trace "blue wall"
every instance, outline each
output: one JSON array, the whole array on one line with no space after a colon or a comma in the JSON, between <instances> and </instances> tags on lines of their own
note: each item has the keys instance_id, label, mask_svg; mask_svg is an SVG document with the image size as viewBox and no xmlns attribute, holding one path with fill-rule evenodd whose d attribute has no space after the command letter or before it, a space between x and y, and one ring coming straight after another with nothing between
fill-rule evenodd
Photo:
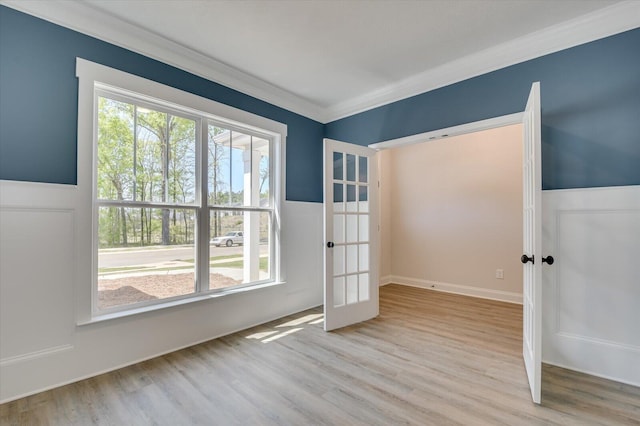
<instances>
[{"instance_id":1,"label":"blue wall","mask_svg":"<svg viewBox=\"0 0 640 426\"><path fill-rule=\"evenodd\" d=\"M287 200L322 201L322 146L323 128L322 124L162 63L132 52L16 11L0 5L0 179L68 184L76 184L77 106L77 80L75 76L76 56L165 84L284 123L288 125L287 152Z\"/></svg>"},{"instance_id":2,"label":"blue wall","mask_svg":"<svg viewBox=\"0 0 640 426\"><path fill-rule=\"evenodd\" d=\"M327 124L324 131L326 137L364 145L522 111L525 106L531 83L541 81L543 173L543 189L592 187L640 184L640 29L631 31L545 56L390 104Z\"/></svg>"},{"instance_id":3,"label":"blue wall","mask_svg":"<svg viewBox=\"0 0 640 426\"><path fill-rule=\"evenodd\" d=\"M516 112L523 110L531 83L541 81L543 125L543 188L550 189L640 184L640 29L631 31L522 63L333 122L325 125L149 58L13 10L0 5L0 179L76 184L77 81L75 77L75 60L77 56L147 78L287 124L287 200L322 201L322 136L363 145Z\"/></svg>"}]
</instances>

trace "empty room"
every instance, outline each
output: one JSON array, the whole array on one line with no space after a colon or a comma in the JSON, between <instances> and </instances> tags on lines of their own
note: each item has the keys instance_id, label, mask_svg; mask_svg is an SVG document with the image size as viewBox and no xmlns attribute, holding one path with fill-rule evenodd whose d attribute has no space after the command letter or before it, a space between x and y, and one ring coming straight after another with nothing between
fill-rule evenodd
<instances>
[{"instance_id":1,"label":"empty room","mask_svg":"<svg viewBox=\"0 0 640 426\"><path fill-rule=\"evenodd\" d=\"M634 0L288 1L214 1L0 0L0 423L9 425L164 424L360 424L365 425L640 424L640 262L640 2Z\"/></svg>"}]
</instances>

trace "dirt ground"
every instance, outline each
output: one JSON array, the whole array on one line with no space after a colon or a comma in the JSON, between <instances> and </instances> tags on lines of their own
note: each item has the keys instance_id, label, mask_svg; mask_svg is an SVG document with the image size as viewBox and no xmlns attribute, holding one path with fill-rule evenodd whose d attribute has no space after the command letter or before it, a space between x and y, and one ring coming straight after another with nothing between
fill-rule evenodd
<instances>
[{"instance_id":1,"label":"dirt ground","mask_svg":"<svg viewBox=\"0 0 640 426\"><path fill-rule=\"evenodd\" d=\"M194 274L189 272L184 274L147 275L113 279L98 280L98 309L103 309L115 306L130 304L148 300L160 299L194 293ZM210 288L214 289L232 286L241 282L220 274L212 273L210 277Z\"/></svg>"}]
</instances>

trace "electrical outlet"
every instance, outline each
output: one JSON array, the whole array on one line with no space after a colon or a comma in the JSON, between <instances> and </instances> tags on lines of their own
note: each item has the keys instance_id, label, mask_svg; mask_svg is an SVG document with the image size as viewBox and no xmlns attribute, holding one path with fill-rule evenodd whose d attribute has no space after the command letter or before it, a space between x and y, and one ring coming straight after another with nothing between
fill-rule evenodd
<instances>
[{"instance_id":1,"label":"electrical outlet","mask_svg":"<svg viewBox=\"0 0 640 426\"><path fill-rule=\"evenodd\" d=\"M504 270L502 269L496 269L496 271L495 275L496 279L504 279Z\"/></svg>"}]
</instances>

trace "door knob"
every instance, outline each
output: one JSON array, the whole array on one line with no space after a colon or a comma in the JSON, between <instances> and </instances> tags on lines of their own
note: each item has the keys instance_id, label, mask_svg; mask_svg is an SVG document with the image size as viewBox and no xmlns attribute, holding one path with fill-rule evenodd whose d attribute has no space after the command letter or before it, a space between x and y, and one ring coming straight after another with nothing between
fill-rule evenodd
<instances>
[{"instance_id":1,"label":"door knob","mask_svg":"<svg viewBox=\"0 0 640 426\"><path fill-rule=\"evenodd\" d=\"M328 243L327 241L327 247L329 248L333 248L334 246L334 242L329 241Z\"/></svg>"},{"instance_id":2,"label":"door knob","mask_svg":"<svg viewBox=\"0 0 640 426\"><path fill-rule=\"evenodd\" d=\"M554 261L554 260L553 256L549 255L550 256L544 257L542 258L542 262L545 263L545 262L549 265L553 265Z\"/></svg>"},{"instance_id":3,"label":"door knob","mask_svg":"<svg viewBox=\"0 0 640 426\"><path fill-rule=\"evenodd\" d=\"M534 257L533 255L530 257L525 254L523 254L520 259L523 264L527 264L525 263L530 262L533 264L534 264Z\"/></svg>"}]
</instances>

